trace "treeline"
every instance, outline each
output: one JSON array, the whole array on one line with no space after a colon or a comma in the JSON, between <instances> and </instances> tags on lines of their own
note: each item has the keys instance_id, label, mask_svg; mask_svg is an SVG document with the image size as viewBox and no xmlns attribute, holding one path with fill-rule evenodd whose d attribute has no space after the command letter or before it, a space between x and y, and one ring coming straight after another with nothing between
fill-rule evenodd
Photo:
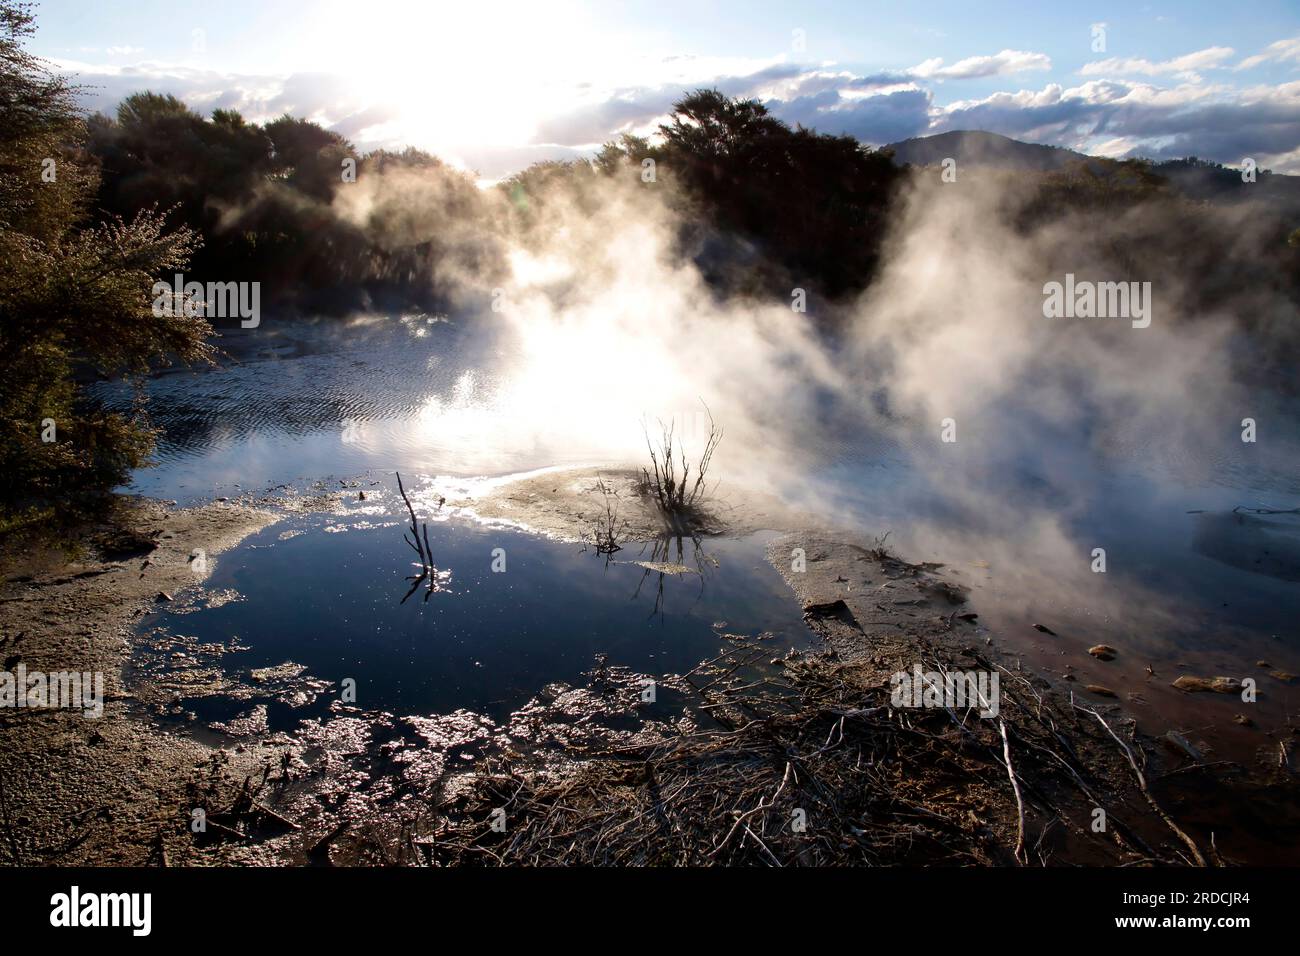
<instances>
[{"instance_id":1,"label":"treeline","mask_svg":"<svg viewBox=\"0 0 1300 956\"><path fill-rule=\"evenodd\" d=\"M286 116L264 124L249 123L235 111L217 110L206 119L172 96L143 92L124 99L113 118L94 116L87 123L86 151L99 172L98 209L110 216L128 216L145 207L163 210L169 222L195 229L205 240L192 261L191 272L198 281L261 281L263 308L347 312L379 301L428 306L438 297L434 278L445 259L463 254L464 224L486 219L486 207L472 177L419 150L362 154L345 138L310 121ZM354 209L337 205L339 188L400 171L418 175L421 185L418 204L407 197L366 193L370 202Z\"/></svg>"},{"instance_id":2,"label":"treeline","mask_svg":"<svg viewBox=\"0 0 1300 956\"><path fill-rule=\"evenodd\" d=\"M1300 391L1295 370L1300 354L1300 181L1273 174L1253 184L1243 184L1240 172L1193 159L1166 162L1093 160L1034 177L1007 193L1012 196L1010 220L1022 233L1034 235L1042 263L1057 274L1089 268L1105 276L1158 282L1166 322L1223 324L1243 334L1234 337L1231 360L1237 376L1293 394ZM1188 173L1213 175L1213 183L1188 182Z\"/></svg>"},{"instance_id":3,"label":"treeline","mask_svg":"<svg viewBox=\"0 0 1300 956\"><path fill-rule=\"evenodd\" d=\"M869 150L853 139L787 127L756 101L734 101L715 91L700 90L679 101L657 144L629 135L606 145L593 162L540 163L503 183L495 193L478 189L473 177L420 150L361 154L347 139L308 120L286 116L258 125L227 109L203 118L175 97L145 92L125 98L114 117L92 116L84 148L99 172L97 207L108 215L129 216L146 207L164 211L170 222L192 228L205 239L191 266L198 281L262 281L264 305L343 313L374 304L444 305L456 278L475 277L488 283L502 274L502 240L527 228L549 203L578 200L591 179L626 176L656 190L683 215L683 249L702 236L711 239L699 264L728 293L803 285L833 299L866 286L877 263L889 203L901 173L886 154ZM737 240L747 245L747 255L734 255Z\"/></svg>"}]
</instances>

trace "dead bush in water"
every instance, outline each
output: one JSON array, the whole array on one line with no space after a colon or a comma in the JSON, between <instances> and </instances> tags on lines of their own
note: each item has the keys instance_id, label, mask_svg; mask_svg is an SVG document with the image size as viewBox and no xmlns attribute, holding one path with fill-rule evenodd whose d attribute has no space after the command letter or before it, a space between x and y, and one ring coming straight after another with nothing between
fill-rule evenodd
<instances>
[{"instance_id":1,"label":"dead bush in water","mask_svg":"<svg viewBox=\"0 0 1300 956\"><path fill-rule=\"evenodd\" d=\"M703 450L699 457L693 484L691 480L691 466L685 449L675 436L676 419L670 419L666 425L661 419L658 448L650 437L649 430L645 429L646 442L651 461L651 469L642 468L642 482L644 493L652 495L662 514L672 520L687 517L701 505L707 493L706 478L712 457L723 435L723 430L716 425L706 404L705 410L709 418L709 434Z\"/></svg>"},{"instance_id":2,"label":"dead bush in water","mask_svg":"<svg viewBox=\"0 0 1300 956\"><path fill-rule=\"evenodd\" d=\"M600 480L598 487L604 499L605 513L597 518L591 533L592 540L597 554L611 555L623 549L618 540L626 530L626 520L620 524L616 502L617 493Z\"/></svg>"}]
</instances>

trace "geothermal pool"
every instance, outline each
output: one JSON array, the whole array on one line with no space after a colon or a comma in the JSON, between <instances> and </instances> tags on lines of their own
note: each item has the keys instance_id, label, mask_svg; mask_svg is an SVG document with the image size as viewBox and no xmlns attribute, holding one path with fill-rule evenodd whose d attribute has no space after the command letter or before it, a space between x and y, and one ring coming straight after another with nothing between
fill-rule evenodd
<instances>
[{"instance_id":1,"label":"geothermal pool","mask_svg":"<svg viewBox=\"0 0 1300 956\"><path fill-rule=\"evenodd\" d=\"M402 499L390 491L383 506L358 504L341 514L315 515L274 524L220 557L203 591L217 598L161 608L140 623L155 644L163 637L183 637L191 647L227 646L220 666L256 686L264 670L290 663L331 687L317 699L271 702L266 716L269 728L286 728L342 699L362 710L417 715L469 710L501 722L549 683L579 686L598 662L656 680L663 674L682 674L719 653L724 633L763 640L774 654L811 645L813 639L783 581L764 559L765 534L682 542L682 571L668 574L635 562L653 563L656 542L629 543L609 558L583 546L459 520L430 522L429 541L443 577L435 591L411 587L406 578L419 569L402 537ZM208 722L229 720L249 708L239 700L213 695L180 698L176 704ZM676 697L663 688L646 714L667 713ZM167 654L145 654L156 668L168 668ZM669 541L669 562L677 562L676 539ZM383 492L370 487L371 501Z\"/></svg>"},{"instance_id":2,"label":"geothermal pool","mask_svg":"<svg viewBox=\"0 0 1300 956\"><path fill-rule=\"evenodd\" d=\"M695 390L727 430L719 465L724 482L754 481L846 529L881 534L906 558L941 562L972 591L982 626L1004 646L1050 674L1070 665L1080 681L1111 685L1172 726L1200 728L1230 722L1235 702L1168 688L1177 673L1256 675L1259 661L1300 674L1300 513L1300 448L1294 402L1247 386L1243 394L1268 441L1240 442L1241 395L1220 407L1189 384L1185 415L1162 429L1126 429L1123 416L1045 423L1031 402L993 401L961 418L963 441L937 442L938 424L890 415L888 394L863 402L816 389L795 400L725 374L650 388L638 381L634 358L609 381L593 378L579 342L540 344L472 320L419 315L277 324L223 339L228 356L216 370L159 374L148 382L153 420L163 429L155 466L136 473L128 490L185 504L319 483L389 481L395 470L424 483L569 465L639 463L644 447L642 419L676 415L688 444L698 433L699 411L686 396ZM411 712L509 707L548 681L575 679L599 652L646 672L679 671L717 651L716 622L749 632L771 630L790 643L806 639L792 597L762 557L761 538L706 541L718 568L702 582L693 574L669 580L662 616L638 584L645 568L605 562L575 546L459 522L431 524L434 546L451 571L450 593L401 604L403 571L412 556L401 542L400 515L354 513L278 523L222 558L210 587L238 592L241 599L187 616L182 626L209 638L238 634L251 668L295 660L329 681L352 675L375 706ZM1292 710L1300 689L1262 679L1259 705L1278 715ZM1103 641L1122 651L1115 663L1095 662L1079 649ZM488 553L504 541L511 572L493 575ZM128 396L105 386L99 394L125 404Z\"/></svg>"}]
</instances>

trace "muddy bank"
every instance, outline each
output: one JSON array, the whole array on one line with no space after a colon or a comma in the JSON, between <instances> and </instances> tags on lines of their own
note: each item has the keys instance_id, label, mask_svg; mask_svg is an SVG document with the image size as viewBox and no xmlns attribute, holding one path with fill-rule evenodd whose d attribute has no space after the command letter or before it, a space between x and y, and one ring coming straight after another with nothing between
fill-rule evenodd
<instances>
[{"instance_id":1,"label":"muddy bank","mask_svg":"<svg viewBox=\"0 0 1300 956\"><path fill-rule=\"evenodd\" d=\"M271 511L223 503L179 511L157 502L122 499L110 524L86 529L79 556L70 561L54 551L10 556L10 574L0 590L0 652L7 670L92 672L103 675L103 715L96 719L65 709L0 709L0 780L3 784L3 833L0 849L9 862L30 865L137 865L184 860L190 853L185 827L192 788L220 786L223 773L231 779L255 767L262 744L221 753L184 735L163 732L130 715L135 695L123 684L123 666L131 651L131 626L138 615L157 602L169 600L202 582L221 553L277 518ZM213 779L214 756L222 769Z\"/></svg>"},{"instance_id":2,"label":"muddy bank","mask_svg":"<svg viewBox=\"0 0 1300 956\"><path fill-rule=\"evenodd\" d=\"M1011 732L1011 754L1017 754L1017 735L1023 735L1031 762L1039 757L1067 786L1052 789L1041 779L1030 778L1040 793L1025 800L1030 831L1037 813L1040 827L1071 832L1073 849L1057 859L1061 862L1087 861L1106 837L1093 831L1095 809L1123 807L1126 824L1145 835L1164 861L1195 862L1195 855L1173 826L1188 834L1208 864L1294 863L1291 849L1300 838L1300 789L1292 765L1300 728L1289 720L1270 727L1248 722L1263 742L1247 762L1222 759L1193 732L1173 732L1161 718L1136 706L1141 700L1083 676L1097 660L1110 660L1116 650L1104 644L1078 650L1078 661L1064 655L1055 674L1025 669L1012 641L981 623L978 602L958 571L939 564L912 564L878 547L878 542L825 533L793 533L769 544L769 558L801 600L810 626L825 637L835 657L850 663L870 683L880 687L894 674L927 662L958 671L997 669ZM1120 855L1106 862L1140 862L1144 857L1120 839L1114 844ZM1044 730L1044 714L1051 734L1034 743L1033 730ZM1207 711L1204 726L1228 718ZM990 721L964 722L987 733ZM1059 744L1063 750L1047 759L1046 751Z\"/></svg>"},{"instance_id":3,"label":"muddy bank","mask_svg":"<svg viewBox=\"0 0 1300 956\"><path fill-rule=\"evenodd\" d=\"M1191 747L1150 736L1100 687L1081 692L1023 670L980 623L964 585L940 564L911 564L871 542L844 535L803 532L772 542L768 555L797 593L809 625L826 639L824 647L763 662L763 643L732 637L725 652L688 674L666 677L712 719L658 727L634 741L582 740L561 770L517 756L490 761L440 809L408 860L446 865L592 864L645 865L1223 865L1287 861L1300 830L1294 780L1283 766L1271 773L1206 760ZM922 704L895 697L896 675L919 672L942 681L957 675L997 676L992 698L957 706L942 699ZM626 688L600 680L590 691L635 705Z\"/></svg>"},{"instance_id":4,"label":"muddy bank","mask_svg":"<svg viewBox=\"0 0 1300 956\"><path fill-rule=\"evenodd\" d=\"M1088 864L1281 862L1300 836L1294 778L1284 766L1271 773L1215 761L1138 726L1120 701L1024 671L981 621L960 575L937 564L911 564L871 541L818 529L776 501L724 492L686 533L702 536L770 528L789 532L767 550L823 645L789 654L715 624L722 653L684 673L642 674L596 660L580 682L542 686L528 703L500 722L467 711L407 718L333 702L326 717L303 721L293 733L268 733L254 701L301 689L295 668L266 668L241 682L206 664L141 675L124 687L122 675L137 614L161 599L192 600L219 554L289 511L404 506L390 482L376 478L332 483L307 496L246 498L190 510L129 502L116 528L97 531L87 555L69 565L29 556L29 569L0 590L0 653L35 670L103 670L108 700L98 721L63 711L0 711L0 858L28 864L604 864ZM420 520L449 512L581 542L612 506L628 539L660 537L664 525L630 470L545 471L456 493L432 483L414 498ZM893 676L919 666L924 672L998 674L1001 694L997 716L983 717L969 708L898 706L891 693ZM202 738L165 722L173 698L200 680L251 709ZM677 705L669 718L647 706L647 692ZM194 809L203 809L209 825L202 836L190 832ZM194 648L165 647L159 654L200 660Z\"/></svg>"}]
</instances>

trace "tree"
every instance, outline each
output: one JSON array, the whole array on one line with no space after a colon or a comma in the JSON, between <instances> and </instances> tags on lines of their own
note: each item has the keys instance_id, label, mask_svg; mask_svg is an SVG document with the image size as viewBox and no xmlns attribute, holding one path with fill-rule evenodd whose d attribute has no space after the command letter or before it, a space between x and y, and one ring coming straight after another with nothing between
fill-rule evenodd
<instances>
[{"instance_id":1,"label":"tree","mask_svg":"<svg viewBox=\"0 0 1300 956\"><path fill-rule=\"evenodd\" d=\"M768 266L768 291L807 284L832 297L864 288L874 272L884 234L887 210L900 175L888 154L867 149L851 137L820 134L802 127L793 129L775 117L759 101L730 99L716 90L697 90L676 103L670 122L659 127L665 142L664 163L679 174L702 205L704 214L725 231L743 236L759 249Z\"/></svg>"},{"instance_id":2,"label":"tree","mask_svg":"<svg viewBox=\"0 0 1300 956\"><path fill-rule=\"evenodd\" d=\"M763 158L771 146L787 138L790 131L786 125L769 114L765 106L756 100L730 99L718 91L701 89L691 93L675 104L671 122L659 127L668 145L699 163L713 163L715 171L745 160Z\"/></svg>"},{"instance_id":3,"label":"tree","mask_svg":"<svg viewBox=\"0 0 1300 956\"><path fill-rule=\"evenodd\" d=\"M75 516L91 498L123 480L130 469L144 463L153 435L141 413L129 419L97 408L82 396L73 374L82 368L104 376L139 376L153 364L174 359L191 362L208 358L210 326L199 316L153 313L152 283L160 276L185 269L198 240L190 228L168 231L159 212L145 209L127 221L116 217L91 225L89 211L98 183L97 171L85 156L86 127L68 83L22 47L35 28L30 4L0 0L0 217L0 338L0 514L0 531L44 515Z\"/></svg>"},{"instance_id":4,"label":"tree","mask_svg":"<svg viewBox=\"0 0 1300 956\"><path fill-rule=\"evenodd\" d=\"M341 136L310 121L285 115L265 125L265 132L273 144L274 171L299 190L319 200L328 202L340 180L342 160L358 155L355 147Z\"/></svg>"},{"instance_id":5,"label":"tree","mask_svg":"<svg viewBox=\"0 0 1300 956\"><path fill-rule=\"evenodd\" d=\"M626 174L629 170L638 179L642 176L643 162L648 159L654 160L656 164L663 159L663 149L652 145L646 138L624 133L615 141L603 143L602 148L592 161L593 168L598 172L607 176Z\"/></svg>"}]
</instances>

